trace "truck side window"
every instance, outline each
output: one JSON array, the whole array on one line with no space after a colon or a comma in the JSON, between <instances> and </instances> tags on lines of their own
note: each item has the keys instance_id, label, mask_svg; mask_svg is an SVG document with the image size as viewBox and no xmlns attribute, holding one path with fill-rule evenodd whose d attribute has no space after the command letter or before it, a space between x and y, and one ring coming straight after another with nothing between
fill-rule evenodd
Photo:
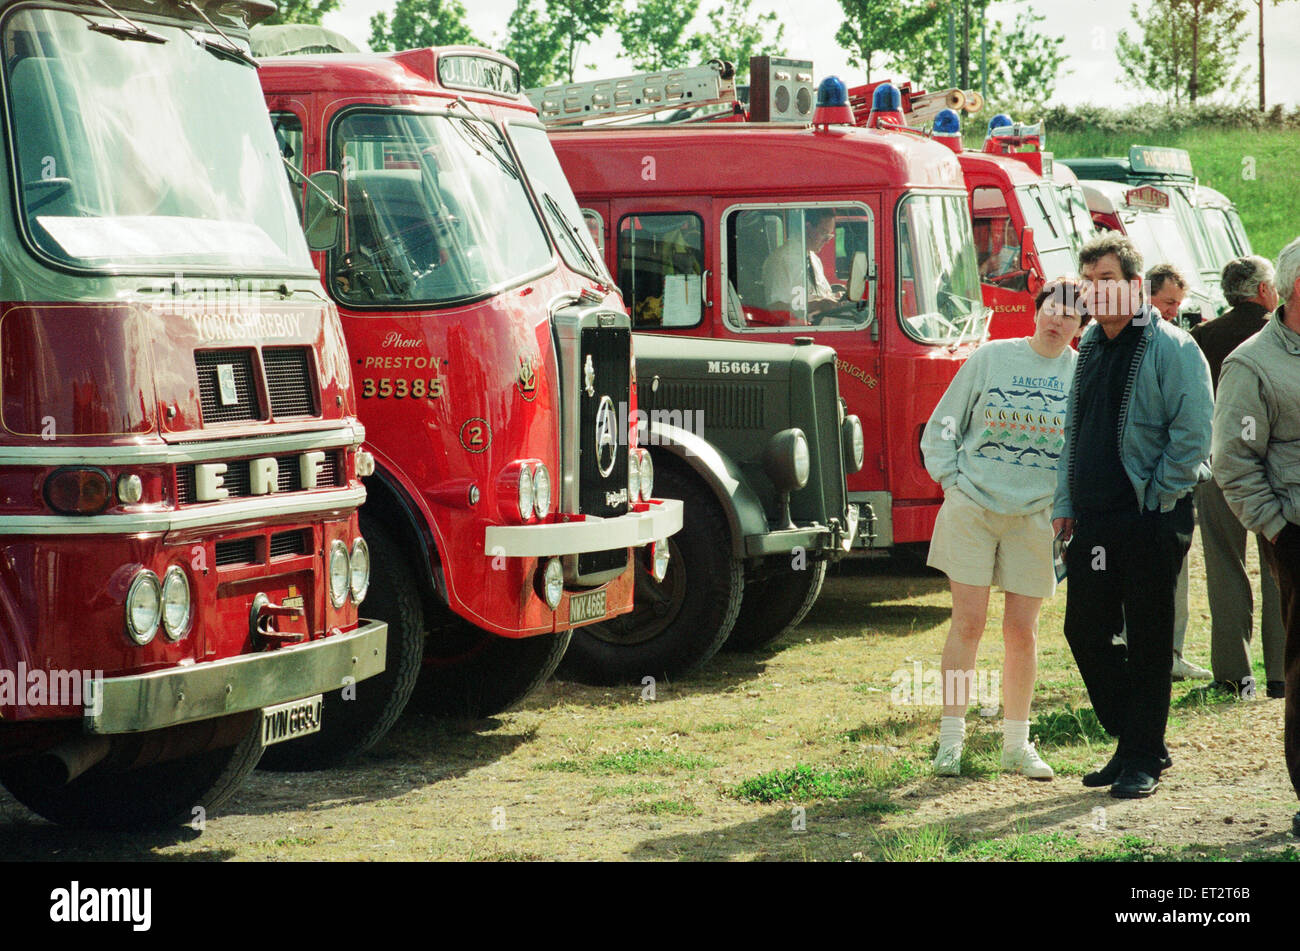
<instances>
[{"instance_id":1,"label":"truck side window","mask_svg":"<svg viewBox=\"0 0 1300 951\"><path fill-rule=\"evenodd\" d=\"M691 327L699 324L702 317L702 283L704 264L702 241L703 229L700 217L691 213L673 214L654 213L629 215L620 220L618 238L618 284L631 312L634 327Z\"/></svg>"},{"instance_id":2,"label":"truck side window","mask_svg":"<svg viewBox=\"0 0 1300 951\"><path fill-rule=\"evenodd\" d=\"M980 275L983 281L1022 291L1026 290L1026 277L1020 267L1020 239L1014 227L1001 190L993 187L975 188L972 198L972 221Z\"/></svg>"},{"instance_id":3,"label":"truck side window","mask_svg":"<svg viewBox=\"0 0 1300 951\"><path fill-rule=\"evenodd\" d=\"M282 156L300 172L304 172L303 131L301 121L293 112L273 112L271 117L278 147ZM291 175L286 168L286 173L295 202L295 206L301 220L303 210L304 186L300 177Z\"/></svg>"},{"instance_id":4,"label":"truck side window","mask_svg":"<svg viewBox=\"0 0 1300 951\"><path fill-rule=\"evenodd\" d=\"M871 288L869 282L861 302L852 301L846 293L855 257L861 255L869 271L871 265L873 224L870 210L862 206L781 206L738 209L729 213L726 220L727 251L726 268L727 321L737 329L768 329L772 327L802 327L811 324L827 327L861 327L871 319Z\"/></svg>"},{"instance_id":5,"label":"truck side window","mask_svg":"<svg viewBox=\"0 0 1300 951\"><path fill-rule=\"evenodd\" d=\"M582 214L590 235L603 260L605 254L604 223L600 213L590 209L582 209Z\"/></svg>"}]
</instances>

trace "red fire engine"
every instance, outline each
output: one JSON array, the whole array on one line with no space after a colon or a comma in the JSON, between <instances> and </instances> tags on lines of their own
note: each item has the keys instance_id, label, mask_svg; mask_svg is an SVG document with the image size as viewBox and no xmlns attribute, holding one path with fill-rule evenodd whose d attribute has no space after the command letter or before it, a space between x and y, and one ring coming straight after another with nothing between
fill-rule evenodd
<instances>
[{"instance_id":1,"label":"red fire engine","mask_svg":"<svg viewBox=\"0 0 1300 951\"><path fill-rule=\"evenodd\" d=\"M345 703L350 692L384 670L386 626L357 619L371 567L356 515L372 460L362 451L347 355L336 311L322 293L294 210L247 46L247 22L274 12L271 3L241 0L208 10L171 0L128 0L118 3L3 3L4 175L8 182L0 238L0 592L0 779L18 799L54 822L137 828L200 818L234 789L263 753L317 740L332 722L353 726L351 734L329 731L338 747L354 752L377 739L392 720Z\"/></svg>"},{"instance_id":2,"label":"red fire engine","mask_svg":"<svg viewBox=\"0 0 1300 951\"><path fill-rule=\"evenodd\" d=\"M932 136L958 154L967 189L985 302L994 312L989 329L990 337L1003 338L1032 335L1034 327L1033 297L1047 280L1077 274L1077 247L1069 207L1061 207L1061 192L1053 178L1053 155L1043 151L1044 137L1041 126L1020 126L1001 114L992 120L982 150L963 149L958 109L979 108L978 94L954 89L934 94L912 89L909 82L897 86L885 80L847 90L857 124L874 127L887 121L901 127L909 116L914 121L932 120Z\"/></svg>"},{"instance_id":3,"label":"red fire engine","mask_svg":"<svg viewBox=\"0 0 1300 951\"><path fill-rule=\"evenodd\" d=\"M591 124L734 99L734 82L724 64L530 91L550 128L556 153L618 278L636 329L693 336L780 341L806 336L837 350L841 393L865 430L865 466L847 478L851 500L862 508L858 543L877 548L929 540L942 493L925 471L919 448L920 431L960 365L985 332L988 311L982 304L964 180L953 152L912 133L828 125L812 116L811 66L769 60L767 73L751 68L763 119L794 121Z\"/></svg>"},{"instance_id":4,"label":"red fire engine","mask_svg":"<svg viewBox=\"0 0 1300 951\"><path fill-rule=\"evenodd\" d=\"M390 653L403 655L428 634L420 692L424 706L438 712L485 716L511 705L548 677L567 649L573 628L631 611L635 570L666 571L666 537L681 528L681 501L653 499L650 455L630 442L635 418L629 322L542 127L519 87L518 68L501 56L476 48L442 48L377 55L295 56L263 60L260 78L286 157L309 180L303 194L307 229L345 207L343 237L316 260L326 288L340 307L368 442L378 464L361 517L379 575L390 573Z\"/></svg>"}]
</instances>

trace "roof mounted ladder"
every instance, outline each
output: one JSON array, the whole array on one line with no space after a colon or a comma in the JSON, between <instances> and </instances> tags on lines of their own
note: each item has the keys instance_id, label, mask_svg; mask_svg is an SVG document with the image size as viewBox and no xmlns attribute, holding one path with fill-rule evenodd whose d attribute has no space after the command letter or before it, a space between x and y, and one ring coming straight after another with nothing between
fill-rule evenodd
<instances>
[{"instance_id":1,"label":"roof mounted ladder","mask_svg":"<svg viewBox=\"0 0 1300 951\"><path fill-rule=\"evenodd\" d=\"M541 121L549 127L581 124L590 120L646 116L665 110L736 101L734 69L729 63L715 60L703 66L639 74L617 78L530 89L525 93L538 110Z\"/></svg>"}]
</instances>

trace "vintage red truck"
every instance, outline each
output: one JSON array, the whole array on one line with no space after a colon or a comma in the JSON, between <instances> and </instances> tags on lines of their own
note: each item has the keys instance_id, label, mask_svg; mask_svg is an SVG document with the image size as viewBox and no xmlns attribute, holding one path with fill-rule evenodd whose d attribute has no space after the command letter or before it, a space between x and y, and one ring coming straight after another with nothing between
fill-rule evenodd
<instances>
[{"instance_id":1,"label":"vintage red truck","mask_svg":"<svg viewBox=\"0 0 1300 951\"><path fill-rule=\"evenodd\" d=\"M270 2L242 0L207 9L171 0L124 0L113 8L101 3L4 3L0 11L5 103L3 174L7 185L0 225L0 780L18 799L53 822L137 828L201 819L270 751L329 737L335 749L356 752L381 736L396 714L347 700L385 670L386 624L357 618L372 578L356 512L366 493L359 477L371 468L356 415L348 356L336 311L321 290L295 211L247 46L247 22L274 12Z\"/></svg>"},{"instance_id":2,"label":"vintage red truck","mask_svg":"<svg viewBox=\"0 0 1300 951\"><path fill-rule=\"evenodd\" d=\"M374 55L287 56L263 60L259 77L286 156L309 184L299 184L308 230L345 208L342 237L315 259L325 287L340 308L370 453L377 459L361 519L378 575L391 574L390 655L424 649L419 703L434 712L484 716L508 707L548 677L566 651L574 627L604 621L632 610L635 571L666 572L667 538L681 527L681 501L654 499L650 455L633 444L635 371L628 318L539 121L520 88L518 68L508 59L478 48L439 48Z\"/></svg>"},{"instance_id":3,"label":"vintage red truck","mask_svg":"<svg viewBox=\"0 0 1300 951\"><path fill-rule=\"evenodd\" d=\"M859 506L858 545L879 548L928 542L943 495L924 469L919 436L940 396L987 328L966 191L958 159L950 150L910 131L817 123L812 108L811 71L778 62L770 76L751 86L750 117L793 121L725 121L594 124L590 120L626 118L663 108L701 105L735 95L724 64L529 91L551 133L556 152L631 309L634 329L698 337L785 342L806 336L836 350L841 394L865 431L865 466L848 476L849 500ZM821 284L846 286L833 308L814 302ZM819 275L804 274L811 243L816 244ZM778 260L781 248L794 247L793 265Z\"/></svg>"}]
</instances>

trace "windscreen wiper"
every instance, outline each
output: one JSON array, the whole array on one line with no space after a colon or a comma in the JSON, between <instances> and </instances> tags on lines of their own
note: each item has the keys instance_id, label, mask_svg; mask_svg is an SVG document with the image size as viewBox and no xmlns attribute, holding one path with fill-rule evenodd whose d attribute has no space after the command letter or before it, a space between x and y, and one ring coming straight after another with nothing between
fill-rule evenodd
<instances>
[{"instance_id":1,"label":"windscreen wiper","mask_svg":"<svg viewBox=\"0 0 1300 951\"><path fill-rule=\"evenodd\" d=\"M572 247L575 248L583 262L591 269L591 273L598 276L603 274L603 270L599 262L595 260L581 239L580 233L567 216L561 207L549 192L543 192L543 202L547 210Z\"/></svg>"},{"instance_id":2,"label":"windscreen wiper","mask_svg":"<svg viewBox=\"0 0 1300 951\"><path fill-rule=\"evenodd\" d=\"M166 37L154 32L135 22L111 6L104 0L94 0L94 2L119 19L123 23L102 23L91 20L88 24L88 29L121 39L160 44L168 43Z\"/></svg>"},{"instance_id":3,"label":"windscreen wiper","mask_svg":"<svg viewBox=\"0 0 1300 951\"><path fill-rule=\"evenodd\" d=\"M220 37L223 42L217 42L206 36L200 37L200 45L207 49L220 58L228 59L257 69L261 66L211 20L193 0L178 0L178 5L183 9L190 10L198 16Z\"/></svg>"},{"instance_id":4,"label":"windscreen wiper","mask_svg":"<svg viewBox=\"0 0 1300 951\"><path fill-rule=\"evenodd\" d=\"M519 171L510 155L499 148L474 122L466 121L454 125L458 129L470 133L497 162L503 171L516 180L522 179ZM455 103L461 105L475 119L481 119L463 98L458 96Z\"/></svg>"}]
</instances>

